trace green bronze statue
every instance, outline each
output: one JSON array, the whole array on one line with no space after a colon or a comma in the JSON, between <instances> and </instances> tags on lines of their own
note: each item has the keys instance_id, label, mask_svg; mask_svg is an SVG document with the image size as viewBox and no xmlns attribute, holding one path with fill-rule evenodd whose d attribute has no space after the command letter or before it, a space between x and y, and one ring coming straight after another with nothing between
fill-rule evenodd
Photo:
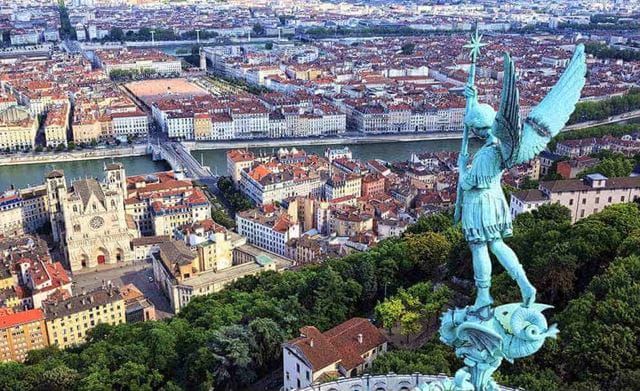
<instances>
[{"instance_id":1,"label":"green bronze statue","mask_svg":"<svg viewBox=\"0 0 640 391\"><path fill-rule=\"evenodd\" d=\"M456 355L463 359L465 366L457 371L454 379L420 386L421 391L449 390L454 391L492 391L500 389L491 377L504 358L509 361L533 354L541 348L546 338L555 337L558 331L555 325L549 326L542 312L551 306L536 303L536 289L529 281L517 256L503 240L513 235L510 210L501 187L501 177L505 170L534 159L563 128L574 110L585 82L586 66L584 46L578 45L568 66L556 84L522 123L520 118L519 95L516 85L517 77L514 65L509 54L504 54L504 73L500 104L497 113L488 105L479 103L475 80L475 63L483 45L477 29L469 45L472 61L465 93L467 99L462 146L459 157L459 179L454 220L461 223L463 232L472 252L476 297L473 305L445 312L441 319L440 337L443 342L455 348ZM500 264L518 285L523 302L492 307L493 300L490 294L491 278L491 266L490 253L494 254ZM470 133L486 141L476 153L469 168L468 141Z\"/></svg>"}]
</instances>

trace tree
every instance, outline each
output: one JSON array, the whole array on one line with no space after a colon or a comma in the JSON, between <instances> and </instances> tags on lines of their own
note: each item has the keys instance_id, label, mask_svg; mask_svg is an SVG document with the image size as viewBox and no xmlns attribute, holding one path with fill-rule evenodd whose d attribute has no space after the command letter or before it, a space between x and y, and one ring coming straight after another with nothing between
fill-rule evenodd
<instances>
[{"instance_id":1,"label":"tree","mask_svg":"<svg viewBox=\"0 0 640 391\"><path fill-rule=\"evenodd\" d=\"M401 51L403 55L410 55L414 54L415 46L415 44L410 42L406 42L408 43L404 43L401 47Z\"/></svg>"},{"instance_id":2,"label":"tree","mask_svg":"<svg viewBox=\"0 0 640 391\"><path fill-rule=\"evenodd\" d=\"M411 311L406 311L400 319L400 334L406 337L406 342L409 343L409 336L416 334L421 331L422 327L421 321L421 317L419 313Z\"/></svg>"},{"instance_id":3,"label":"tree","mask_svg":"<svg viewBox=\"0 0 640 391\"><path fill-rule=\"evenodd\" d=\"M432 340L417 350L401 349L391 351L377 357L369 371L373 375L386 375L390 373L403 374L424 373L435 374L442 373L446 375L452 375L462 364L455 356L452 349L436 340Z\"/></svg>"},{"instance_id":4,"label":"tree","mask_svg":"<svg viewBox=\"0 0 640 391\"><path fill-rule=\"evenodd\" d=\"M405 307L400 298L391 298L379 304L375 307L376 317L381 322L382 326L388 330L389 334L392 334L392 330L395 326L400 320L402 316L405 311Z\"/></svg>"},{"instance_id":5,"label":"tree","mask_svg":"<svg viewBox=\"0 0 640 391\"><path fill-rule=\"evenodd\" d=\"M635 165L634 159L628 158L621 154L617 154L604 159L594 166L582 171L578 175L579 179L589 174L599 173L607 177L624 177L630 175Z\"/></svg>"},{"instance_id":6,"label":"tree","mask_svg":"<svg viewBox=\"0 0 640 391\"><path fill-rule=\"evenodd\" d=\"M117 27L114 27L110 29L109 35L110 39L116 41L123 41L124 39L124 34L122 29Z\"/></svg>"},{"instance_id":7,"label":"tree","mask_svg":"<svg viewBox=\"0 0 640 391\"><path fill-rule=\"evenodd\" d=\"M431 231L432 232L442 233L448 229L453 226L453 216L448 214L442 213L438 213L434 214L430 214L419 217L417 222L413 225L409 226L406 232L408 233L417 234L423 233Z\"/></svg>"},{"instance_id":8,"label":"tree","mask_svg":"<svg viewBox=\"0 0 640 391\"><path fill-rule=\"evenodd\" d=\"M264 27L259 23L255 23L252 29L253 33L257 36L261 36L265 35L266 32Z\"/></svg>"},{"instance_id":9,"label":"tree","mask_svg":"<svg viewBox=\"0 0 640 391\"><path fill-rule=\"evenodd\" d=\"M265 318L259 318L250 322L248 326L249 338L250 345L252 348L252 356L254 361L258 367L266 368L274 362L279 362L281 357L282 351L280 345L286 338L285 334L278 324L274 320Z\"/></svg>"},{"instance_id":10,"label":"tree","mask_svg":"<svg viewBox=\"0 0 640 391\"><path fill-rule=\"evenodd\" d=\"M417 264L426 275L430 276L434 276L438 274L439 270L445 263L451 250L451 245L444 235L433 232L427 232L422 234L410 234L406 236L411 260Z\"/></svg>"}]
</instances>

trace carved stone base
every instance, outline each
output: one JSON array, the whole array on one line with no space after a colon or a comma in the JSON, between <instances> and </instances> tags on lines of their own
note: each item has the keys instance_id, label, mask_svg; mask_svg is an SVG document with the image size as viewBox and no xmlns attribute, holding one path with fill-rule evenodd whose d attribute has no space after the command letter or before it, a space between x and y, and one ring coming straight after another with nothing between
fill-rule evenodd
<instances>
[{"instance_id":1,"label":"carved stone base","mask_svg":"<svg viewBox=\"0 0 640 391\"><path fill-rule=\"evenodd\" d=\"M528 356L538 351L548 337L555 338L558 332L555 325L549 326L542 312L552 306L541 304L533 304L526 309L521 303L513 303L493 308L488 306L478 309L471 307L450 310L444 313L441 319L440 337L441 341L454 348L457 356L463 359L465 366L456 372L454 380L426 385L417 389L421 391L496 391L500 389L492 377L493 373L498 369L504 358L512 363L514 359Z\"/></svg>"}]
</instances>

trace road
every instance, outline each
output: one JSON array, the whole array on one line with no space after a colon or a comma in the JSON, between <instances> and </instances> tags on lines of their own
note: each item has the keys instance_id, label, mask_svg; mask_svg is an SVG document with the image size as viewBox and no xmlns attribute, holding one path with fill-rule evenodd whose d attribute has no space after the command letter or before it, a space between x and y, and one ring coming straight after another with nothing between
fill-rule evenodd
<instances>
[{"instance_id":1,"label":"road","mask_svg":"<svg viewBox=\"0 0 640 391\"><path fill-rule=\"evenodd\" d=\"M158 146L160 147L165 155L165 159L172 165L177 165L184 169L186 175L191 178L203 180L215 180L216 177L213 175L209 168L203 166L195 159L184 145L179 142L165 142Z\"/></svg>"},{"instance_id":2,"label":"road","mask_svg":"<svg viewBox=\"0 0 640 391\"><path fill-rule=\"evenodd\" d=\"M159 319L173 316L170 309L170 305L168 300L162 293L155 283L149 280L153 275L152 267L150 262L142 262L138 261L132 264L113 267L107 269L77 274L73 274L73 291L75 295L81 292L83 288L87 292L98 288L110 281L114 285L120 287L129 284L135 285L144 295L148 299L153 303L156 309L156 314Z\"/></svg>"}]
</instances>

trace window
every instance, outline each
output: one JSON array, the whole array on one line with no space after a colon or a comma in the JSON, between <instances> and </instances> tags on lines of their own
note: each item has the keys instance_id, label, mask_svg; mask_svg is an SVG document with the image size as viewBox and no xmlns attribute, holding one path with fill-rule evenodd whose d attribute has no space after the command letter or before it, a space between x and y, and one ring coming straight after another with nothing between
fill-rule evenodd
<instances>
[{"instance_id":1,"label":"window","mask_svg":"<svg viewBox=\"0 0 640 391\"><path fill-rule=\"evenodd\" d=\"M612 202L612 198L610 195L608 198L608 202L611 203Z\"/></svg>"},{"instance_id":2,"label":"window","mask_svg":"<svg viewBox=\"0 0 640 391\"><path fill-rule=\"evenodd\" d=\"M300 371L300 364L298 363L296 363L296 369L299 374Z\"/></svg>"},{"instance_id":3,"label":"window","mask_svg":"<svg viewBox=\"0 0 640 391\"><path fill-rule=\"evenodd\" d=\"M309 382L310 380L310 371L306 371L306 378Z\"/></svg>"},{"instance_id":4,"label":"window","mask_svg":"<svg viewBox=\"0 0 640 391\"><path fill-rule=\"evenodd\" d=\"M585 205L586 203L586 198L583 198L582 200L582 204Z\"/></svg>"},{"instance_id":5,"label":"window","mask_svg":"<svg viewBox=\"0 0 640 391\"><path fill-rule=\"evenodd\" d=\"M573 205L574 201L575 200L571 199L569 201L569 205Z\"/></svg>"},{"instance_id":6,"label":"window","mask_svg":"<svg viewBox=\"0 0 640 391\"><path fill-rule=\"evenodd\" d=\"M620 201L623 202L625 201L625 197L623 196L622 195Z\"/></svg>"},{"instance_id":7,"label":"window","mask_svg":"<svg viewBox=\"0 0 640 391\"><path fill-rule=\"evenodd\" d=\"M584 217L585 211L583 208L581 211L580 217Z\"/></svg>"},{"instance_id":8,"label":"window","mask_svg":"<svg viewBox=\"0 0 640 391\"><path fill-rule=\"evenodd\" d=\"M595 203L598 204L599 204L599 202L600 198L598 197L595 198Z\"/></svg>"}]
</instances>

